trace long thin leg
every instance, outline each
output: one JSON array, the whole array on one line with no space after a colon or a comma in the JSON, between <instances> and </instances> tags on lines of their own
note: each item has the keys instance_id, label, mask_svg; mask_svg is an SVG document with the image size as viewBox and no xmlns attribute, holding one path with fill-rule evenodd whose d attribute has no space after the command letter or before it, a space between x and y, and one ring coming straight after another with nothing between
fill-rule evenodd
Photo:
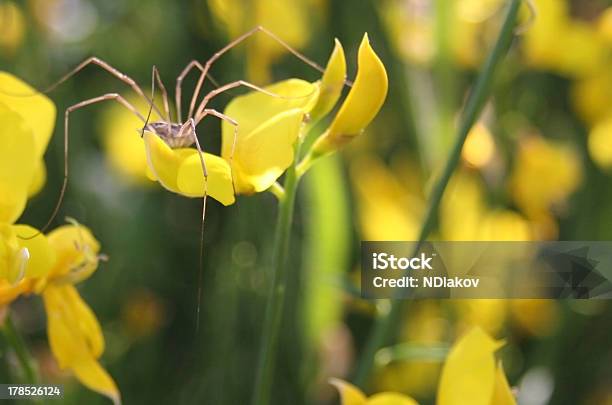
<instances>
[{"instance_id":1,"label":"long thin leg","mask_svg":"<svg viewBox=\"0 0 612 405\"><path fill-rule=\"evenodd\" d=\"M182 122L182 85L183 81L193 68L199 69L201 73L206 73L203 66L200 62L196 60L191 60L186 66L177 78L176 83L175 95L176 113L176 122ZM219 87L219 86L215 79L207 72L206 76L215 87Z\"/></svg>"},{"instance_id":2,"label":"long thin leg","mask_svg":"<svg viewBox=\"0 0 612 405\"><path fill-rule=\"evenodd\" d=\"M169 101L168 94L164 85L161 79L158 68L154 65L152 69L152 76L153 74L152 82L154 79L160 89L162 94L162 96L165 115L165 119L168 123L171 121L169 105ZM155 96L154 95L154 89L150 100L154 100Z\"/></svg>"},{"instance_id":3,"label":"long thin leg","mask_svg":"<svg viewBox=\"0 0 612 405\"><path fill-rule=\"evenodd\" d=\"M218 88L213 90L206 95L202 100L196 111L195 115L196 119L196 125L201 121L201 117L202 113L206 108L209 101L216 96L224 92L237 87L244 86L272 97L284 99L295 99L308 97L312 94L306 94L302 96L294 96L290 97L284 96L279 95L266 90L258 86L243 80L239 80L234 82L228 83Z\"/></svg>"},{"instance_id":4,"label":"long thin leg","mask_svg":"<svg viewBox=\"0 0 612 405\"><path fill-rule=\"evenodd\" d=\"M131 78L106 62L96 57L90 57L82 62L76 67L52 85L42 92L46 94L52 91L84 68L91 64L97 65L128 85L140 96L146 100L160 117L162 117L162 113L153 102L153 101L146 96L138 84Z\"/></svg>"},{"instance_id":5,"label":"long thin leg","mask_svg":"<svg viewBox=\"0 0 612 405\"><path fill-rule=\"evenodd\" d=\"M140 114L136 108L120 95L116 93L109 93L107 94L82 101L67 108L65 112L64 123L64 175L59 197L52 213L46 224L41 228L40 233L45 233L57 215L66 192L68 183L69 169L68 153L69 151L69 114L81 108L100 102L108 100L115 100L132 112L144 123L146 122L145 118ZM36 236L37 234L33 236L26 239L29 239Z\"/></svg>"},{"instance_id":6,"label":"long thin leg","mask_svg":"<svg viewBox=\"0 0 612 405\"><path fill-rule=\"evenodd\" d=\"M257 26L232 41L212 56L205 64L202 72L196 86L191 100L188 118L192 118L195 107L195 105L205 78L212 64L224 54L228 51L256 33L261 32L267 35L284 47L291 53L310 66L321 72L325 72L323 68L293 48L277 36L262 26Z\"/></svg>"}]
</instances>

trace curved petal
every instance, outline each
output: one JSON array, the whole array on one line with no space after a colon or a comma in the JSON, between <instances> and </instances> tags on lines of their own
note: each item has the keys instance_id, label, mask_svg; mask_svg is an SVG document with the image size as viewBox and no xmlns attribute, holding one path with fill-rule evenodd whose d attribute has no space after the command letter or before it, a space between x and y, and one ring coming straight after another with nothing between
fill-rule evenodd
<instances>
[{"instance_id":1,"label":"curved petal","mask_svg":"<svg viewBox=\"0 0 612 405\"><path fill-rule=\"evenodd\" d=\"M318 119L325 116L334 106L340 97L346 78L346 61L344 51L342 46L338 39L335 39L335 47L330 57L320 83L320 94L317 103L310 113L311 118L316 121Z\"/></svg>"},{"instance_id":2,"label":"curved petal","mask_svg":"<svg viewBox=\"0 0 612 405\"><path fill-rule=\"evenodd\" d=\"M31 182L28 188L27 193L28 198L29 198L39 193L46 181L47 176L47 172L45 163L43 159L39 159Z\"/></svg>"},{"instance_id":3,"label":"curved petal","mask_svg":"<svg viewBox=\"0 0 612 405\"><path fill-rule=\"evenodd\" d=\"M264 191L272 185L292 163L294 158L294 144L299 135L303 123L304 113L302 109L293 109L276 115L240 139L237 144L232 163L236 180L236 192L246 194Z\"/></svg>"},{"instance_id":4,"label":"curved petal","mask_svg":"<svg viewBox=\"0 0 612 405\"><path fill-rule=\"evenodd\" d=\"M145 149L147 158L148 171L148 175L152 175L152 179L158 181L162 186L170 191L181 194L177 184L178 169L185 159L192 155L197 155L197 150L191 148L177 149L172 149L157 135L149 131L145 131L144 136Z\"/></svg>"},{"instance_id":5,"label":"curved petal","mask_svg":"<svg viewBox=\"0 0 612 405\"><path fill-rule=\"evenodd\" d=\"M397 393L391 392L382 393L376 394L370 397L367 402L367 405L418 405L418 403L413 399L405 395Z\"/></svg>"},{"instance_id":6,"label":"curved petal","mask_svg":"<svg viewBox=\"0 0 612 405\"><path fill-rule=\"evenodd\" d=\"M35 149L35 141L31 130L27 128L23 119L17 114L0 102L0 146L0 197L0 220L10 223L14 222L20 215L25 205L26 193L32 182L38 160Z\"/></svg>"},{"instance_id":7,"label":"curved petal","mask_svg":"<svg viewBox=\"0 0 612 405\"><path fill-rule=\"evenodd\" d=\"M58 286L51 284L45 288L42 295L47 315L47 329L49 342L52 351L62 369L70 369L81 383L93 390L109 397L116 403L120 403L120 395L117 387L113 380L97 361L104 350L104 340L100 326L93 312L80 296L73 285L66 285Z\"/></svg>"},{"instance_id":8,"label":"curved petal","mask_svg":"<svg viewBox=\"0 0 612 405\"><path fill-rule=\"evenodd\" d=\"M474 328L459 339L451 350L443 367L438 390L437 405L463 405L467 403L474 405L489 405L493 394L495 381L495 362L494 353L503 343L493 339L479 328Z\"/></svg>"},{"instance_id":9,"label":"curved petal","mask_svg":"<svg viewBox=\"0 0 612 405\"><path fill-rule=\"evenodd\" d=\"M365 405L367 404L365 395L358 388L347 382L339 379L334 378L330 380L330 383L338 389L341 399L341 405Z\"/></svg>"},{"instance_id":10,"label":"curved petal","mask_svg":"<svg viewBox=\"0 0 612 405\"><path fill-rule=\"evenodd\" d=\"M21 248L27 248L29 256L25 270L25 277L44 277L48 275L54 264L56 259L55 253L48 241L47 237L38 230L28 225L18 225L11 226Z\"/></svg>"},{"instance_id":11,"label":"curved petal","mask_svg":"<svg viewBox=\"0 0 612 405\"><path fill-rule=\"evenodd\" d=\"M382 106L387 94L388 82L386 71L384 66L370 45L367 34L365 34L358 52L358 69L356 78L352 88L329 128L313 147L316 154L323 154L341 147L361 132L374 118Z\"/></svg>"},{"instance_id":12,"label":"curved petal","mask_svg":"<svg viewBox=\"0 0 612 405\"><path fill-rule=\"evenodd\" d=\"M0 223L0 280L5 281L11 285L13 285L24 277L29 258L29 253L27 249L20 246L19 241L12 226Z\"/></svg>"},{"instance_id":13,"label":"curved petal","mask_svg":"<svg viewBox=\"0 0 612 405\"><path fill-rule=\"evenodd\" d=\"M319 85L311 83L298 79L289 79L266 87L263 89L280 97L275 97L258 91L254 91L235 98L230 102L224 112L228 116L238 122L238 132L236 142L236 149L245 137L265 122L278 114L294 109L300 109L305 113L309 112L316 104L319 94ZM222 127L222 151L221 156L229 161L234 143L234 126L223 120Z\"/></svg>"},{"instance_id":14,"label":"curved petal","mask_svg":"<svg viewBox=\"0 0 612 405\"><path fill-rule=\"evenodd\" d=\"M56 116L56 108L53 102L46 96L23 81L9 73L5 72L0 72L0 103L4 104L20 116L31 130L35 138L36 153L39 158L43 156L54 128Z\"/></svg>"},{"instance_id":15,"label":"curved petal","mask_svg":"<svg viewBox=\"0 0 612 405\"><path fill-rule=\"evenodd\" d=\"M65 276L72 272L77 271L81 274L83 273L90 274L97 268L98 261L96 256L100 249L100 245L88 228L84 226L71 224L62 226L55 229L46 236L51 247L55 252L57 260L53 269L50 275L55 278Z\"/></svg>"},{"instance_id":16,"label":"curved petal","mask_svg":"<svg viewBox=\"0 0 612 405\"><path fill-rule=\"evenodd\" d=\"M181 194L190 197L203 197L205 188L208 195L220 202L225 206L233 204L235 201L231 170L229 164L223 159L212 154L204 153L203 158L205 163L208 176L205 183L204 173L199 154L196 153L183 160L178 169L177 176L177 188Z\"/></svg>"}]
</instances>

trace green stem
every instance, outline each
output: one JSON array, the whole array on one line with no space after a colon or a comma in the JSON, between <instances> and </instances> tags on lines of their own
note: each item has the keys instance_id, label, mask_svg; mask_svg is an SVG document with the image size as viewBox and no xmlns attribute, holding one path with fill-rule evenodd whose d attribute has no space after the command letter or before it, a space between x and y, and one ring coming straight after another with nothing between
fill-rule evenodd
<instances>
[{"instance_id":1,"label":"green stem","mask_svg":"<svg viewBox=\"0 0 612 405\"><path fill-rule=\"evenodd\" d=\"M27 348L24 340L15 326L10 313L7 313L3 328L3 333L8 344L14 350L23 371L26 384L37 384L39 380L38 377L37 367L32 357Z\"/></svg>"},{"instance_id":2,"label":"green stem","mask_svg":"<svg viewBox=\"0 0 612 405\"><path fill-rule=\"evenodd\" d=\"M441 176L432 191L428 208L421 229L415 251L417 251L430 233L436 218L439 206L446 187L459 161L462 148L469 132L478 117L489 95L494 73L498 65L510 46L521 0L512 0L503 25L496 43L477 78L462 115L455 142ZM388 312L379 316L374 325L365 347L355 375L354 381L356 385L363 387L370 373L374 360L377 351L392 338L399 324L403 300L392 300Z\"/></svg>"},{"instance_id":3,"label":"green stem","mask_svg":"<svg viewBox=\"0 0 612 405\"><path fill-rule=\"evenodd\" d=\"M285 172L284 195L279 200L279 209L275 233L272 281L272 287L268 298L263 326L262 342L260 346L258 366L257 370L255 390L252 402L253 405L269 405L271 385L282 317L288 276L287 260L289 247L291 227L293 216L298 180L296 173L296 163ZM297 157L300 150L296 150L295 156Z\"/></svg>"}]
</instances>

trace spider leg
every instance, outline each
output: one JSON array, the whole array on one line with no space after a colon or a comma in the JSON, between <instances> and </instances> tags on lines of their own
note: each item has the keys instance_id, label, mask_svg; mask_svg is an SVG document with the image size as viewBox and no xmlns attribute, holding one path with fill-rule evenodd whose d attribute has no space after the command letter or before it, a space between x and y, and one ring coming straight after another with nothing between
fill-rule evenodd
<instances>
[{"instance_id":1,"label":"spider leg","mask_svg":"<svg viewBox=\"0 0 612 405\"><path fill-rule=\"evenodd\" d=\"M109 93L104 95L85 100L71 106L65 110L64 123L64 174L60 194L50 217L45 225L41 229L39 233L45 233L57 215L62 203L67 189L69 173L69 162L68 158L69 148L69 117L72 112L87 106L100 102L108 100L113 100L125 107L137 116L143 123L146 122L145 118L140 114L136 108L132 105L123 97L116 93ZM38 235L38 233L32 236L24 239L30 239Z\"/></svg>"},{"instance_id":2,"label":"spider leg","mask_svg":"<svg viewBox=\"0 0 612 405\"><path fill-rule=\"evenodd\" d=\"M320 72L325 72L322 67L293 48L273 33L262 26L257 26L238 37L214 54L205 64L192 96L188 117L191 118L195 108L195 105L205 78L213 63L231 49L256 33L261 32L265 34L280 44L299 59Z\"/></svg>"},{"instance_id":3,"label":"spider leg","mask_svg":"<svg viewBox=\"0 0 612 405\"><path fill-rule=\"evenodd\" d=\"M175 93L176 115L176 122L182 122L182 84L185 77L190 73L193 68L199 69L201 73L206 73L203 66L198 60L193 60L189 62L177 78L176 83ZM207 73L206 76L215 87L220 87L217 83L209 73Z\"/></svg>"},{"instance_id":4,"label":"spider leg","mask_svg":"<svg viewBox=\"0 0 612 405\"><path fill-rule=\"evenodd\" d=\"M106 62L96 57L90 57L82 62L52 85L46 89L41 93L49 93L76 74L91 64L96 65L103 69L121 81L128 85L154 109L157 114L161 117L163 116L161 112L153 102L153 101L146 96L139 85L130 77L112 66Z\"/></svg>"},{"instance_id":5,"label":"spider leg","mask_svg":"<svg viewBox=\"0 0 612 405\"><path fill-rule=\"evenodd\" d=\"M199 123L198 118L206 108L209 101L216 96L228 90L242 86L258 91L272 97L283 99L293 99L304 98L309 96L312 94L306 94L302 96L295 96L289 97L276 94L264 89L261 87L248 82L243 80L239 80L220 86L220 87L209 92L202 100L196 111L195 115L196 119L196 124Z\"/></svg>"},{"instance_id":6,"label":"spider leg","mask_svg":"<svg viewBox=\"0 0 612 405\"><path fill-rule=\"evenodd\" d=\"M165 119L168 123L171 121L168 95L167 91L161 79L160 74L158 68L154 65L152 69L152 83L156 82L162 94L164 110L165 114ZM154 100L154 85L152 85L153 89L151 99Z\"/></svg>"}]
</instances>

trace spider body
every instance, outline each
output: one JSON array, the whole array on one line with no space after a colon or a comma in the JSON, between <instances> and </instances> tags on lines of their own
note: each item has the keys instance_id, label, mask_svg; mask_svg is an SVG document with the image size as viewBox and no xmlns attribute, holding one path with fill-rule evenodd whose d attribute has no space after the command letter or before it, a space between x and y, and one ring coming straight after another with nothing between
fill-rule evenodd
<instances>
[{"instance_id":1,"label":"spider body","mask_svg":"<svg viewBox=\"0 0 612 405\"><path fill-rule=\"evenodd\" d=\"M170 147L174 149L181 148L186 148L195 144L195 134L191 126L186 126L183 124L166 122L164 121L151 122L146 126L146 130L154 133L162 139Z\"/></svg>"}]
</instances>

